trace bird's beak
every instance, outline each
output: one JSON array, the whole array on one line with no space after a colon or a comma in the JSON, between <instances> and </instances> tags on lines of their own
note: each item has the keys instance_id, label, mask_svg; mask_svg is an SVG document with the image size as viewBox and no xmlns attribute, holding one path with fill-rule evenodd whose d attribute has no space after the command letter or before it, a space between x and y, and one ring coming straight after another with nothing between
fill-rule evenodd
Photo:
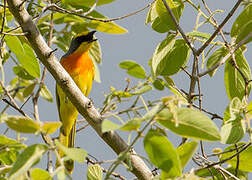
<instances>
[{"instance_id":1,"label":"bird's beak","mask_svg":"<svg viewBox=\"0 0 252 180\"><path fill-rule=\"evenodd\" d=\"M88 33L88 34L89 39L91 39L89 42L97 41L97 39L94 39L94 35L96 31L92 31Z\"/></svg>"}]
</instances>

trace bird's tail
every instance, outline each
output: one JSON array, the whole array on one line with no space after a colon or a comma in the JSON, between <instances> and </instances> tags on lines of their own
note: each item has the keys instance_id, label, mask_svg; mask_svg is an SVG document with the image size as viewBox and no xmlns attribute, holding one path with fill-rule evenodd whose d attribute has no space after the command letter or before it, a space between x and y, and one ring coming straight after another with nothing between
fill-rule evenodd
<instances>
[{"instance_id":1,"label":"bird's tail","mask_svg":"<svg viewBox=\"0 0 252 180\"><path fill-rule=\"evenodd\" d=\"M61 130L60 128L59 141L59 142L65 146L70 148L74 147L75 138L76 128L76 123L74 123L74 124L69 135L65 135L62 128ZM64 161L64 165L66 169L68 172L68 173L72 174L72 173L74 166L74 161L70 159L71 160L68 160ZM64 152L63 151L59 149L58 152L61 158L65 156ZM60 165L58 161L56 161L56 167L58 167Z\"/></svg>"}]
</instances>

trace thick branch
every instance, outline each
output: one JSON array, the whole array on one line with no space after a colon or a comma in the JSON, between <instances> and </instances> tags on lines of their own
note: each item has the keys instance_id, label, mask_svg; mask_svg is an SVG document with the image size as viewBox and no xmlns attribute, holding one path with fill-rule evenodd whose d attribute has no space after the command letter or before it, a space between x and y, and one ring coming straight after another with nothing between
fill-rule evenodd
<instances>
[{"instance_id":1,"label":"thick branch","mask_svg":"<svg viewBox=\"0 0 252 180\"><path fill-rule=\"evenodd\" d=\"M95 130L100 137L118 154L126 150L128 146L125 142L117 133L112 131L107 133L102 134L101 127L102 117L94 107L89 99L85 97L68 74L61 65L48 46L39 32L35 24L33 23L32 18L28 13L25 8L23 1L19 0L7 0L9 9L14 16L16 20L21 26L22 30L26 33L26 36L32 47L40 60L52 75L63 90L68 96L71 101L76 107L80 113L88 122ZM132 172L139 179L150 179L152 176L152 174L141 158L136 155L131 155L131 164L133 168Z\"/></svg>"}]
</instances>

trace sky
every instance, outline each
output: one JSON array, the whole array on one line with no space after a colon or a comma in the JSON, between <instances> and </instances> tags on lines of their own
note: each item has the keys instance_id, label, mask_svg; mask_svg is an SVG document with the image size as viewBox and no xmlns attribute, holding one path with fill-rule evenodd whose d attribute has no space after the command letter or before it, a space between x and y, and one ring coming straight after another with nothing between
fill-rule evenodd
<instances>
[{"instance_id":1,"label":"sky","mask_svg":"<svg viewBox=\"0 0 252 180\"><path fill-rule=\"evenodd\" d=\"M150 72L148 65L148 61L151 57L158 43L166 37L166 34L160 34L152 30L150 26L145 24L145 20L148 9L140 13L122 20L115 22L127 29L129 33L118 35L108 34L100 32L95 33L101 45L102 51L102 64L100 67L101 83L94 83L91 92L89 96L93 101L96 107L101 107L104 100L104 93L108 93L110 86L120 89L124 89L126 85L125 78L130 77L133 85L139 82L139 80L131 77L123 70L119 68L118 64L125 60L133 60L142 65L149 74ZM213 78L206 76L201 80L201 84L203 96L203 107L212 112L216 112L222 116L225 109L229 102L225 91L224 82L224 66L222 66ZM115 153L97 136L92 128L90 126L76 135L76 146L84 149L99 160L110 160L116 158ZM121 16L129 13L145 6L152 1L142 0L116 0L115 2L101 7L97 7L97 10L104 15L111 18ZM40 119L43 121L58 121L58 115L55 101L49 104L42 98L39 102ZM186 3L185 9L181 18L180 24L185 32L190 32L193 28L197 12ZM213 1L207 0L209 6L213 11L219 9L226 11L217 15L216 18L219 24L227 14L236 1L232 0ZM177 87L187 90L189 87L188 77L181 71L178 75L172 76ZM167 88L163 91L154 91L144 96L147 99L157 99L163 96L173 95ZM86 173L86 164L77 164L72 177L75 179L81 179ZM47 72L46 83L53 94L54 92L55 82L51 75ZM115 171L129 179L134 177L132 174L127 172L124 167L120 167ZM168 132L168 137L175 147L180 143L180 139L172 133ZM134 147L136 151L142 155L146 156L141 139ZM241 6L224 28L225 31L230 31L232 23L237 15L242 10ZM207 152L211 152L213 147L217 145L223 147L220 143L207 143ZM252 51L247 51L245 55L251 67ZM199 30L211 33L215 30L209 26ZM36 143L41 137L28 136L32 138L31 142ZM56 56L59 58L64 54L58 50ZM125 139L127 142L126 133L120 133ZM191 169L192 163L191 162L185 170ZM251 42L247 49L252 49ZM215 120L219 126L222 123ZM107 163L104 167L108 167ZM45 163L45 158L43 164Z\"/></svg>"}]
</instances>

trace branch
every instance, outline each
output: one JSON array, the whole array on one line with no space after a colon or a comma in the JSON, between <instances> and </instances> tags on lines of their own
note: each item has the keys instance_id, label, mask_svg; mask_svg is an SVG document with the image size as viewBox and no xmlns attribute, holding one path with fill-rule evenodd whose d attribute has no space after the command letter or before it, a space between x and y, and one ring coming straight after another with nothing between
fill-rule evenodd
<instances>
[{"instance_id":1,"label":"branch","mask_svg":"<svg viewBox=\"0 0 252 180\"><path fill-rule=\"evenodd\" d=\"M183 30L179 25L172 11L166 1L167 0L162 0L164 5L166 8L174 23L176 27L180 33L187 44L193 52L194 55L196 52L196 50L193 45L188 39Z\"/></svg>"},{"instance_id":2,"label":"branch","mask_svg":"<svg viewBox=\"0 0 252 180\"><path fill-rule=\"evenodd\" d=\"M7 0L9 9L15 18L17 22L21 25L23 32L27 32L26 36L32 47L36 53L39 59L52 75L57 82L71 101L73 103L80 113L94 129L101 138L118 154L126 150L128 146L124 140L115 132L111 131L112 132L102 133L101 128L102 118L89 99L85 97L68 74L61 65L48 46L41 35L38 29L32 20L32 17L28 13L25 8L23 1L19 0ZM149 169L145 164L142 159L135 155L131 155L130 158L133 169L131 172L139 179L151 179L152 175L151 171Z\"/></svg>"},{"instance_id":3,"label":"branch","mask_svg":"<svg viewBox=\"0 0 252 180\"><path fill-rule=\"evenodd\" d=\"M128 14L114 18L109 19L99 18L98 18L87 16L90 12L94 10L95 6L95 3L89 10L83 14L81 14L75 11L76 10L71 10L65 9L61 7L56 4L50 4L49 6L45 7L36 4L34 5L38 6L42 8L46 8L42 11L46 12L44 11L49 10L54 11L56 12L69 14L81 17L87 19L96 21L105 22L112 22L114 21L123 19L134 15L150 7L156 0L154 0L154 1L148 4L144 7Z\"/></svg>"},{"instance_id":4,"label":"branch","mask_svg":"<svg viewBox=\"0 0 252 180\"><path fill-rule=\"evenodd\" d=\"M239 6L242 1L243 0L238 0L234 7L232 9L228 14L221 24L218 27L208 40L203 44L201 48L197 50L197 55L200 55L204 50L216 36L220 31L223 27L228 21L232 16L236 10Z\"/></svg>"},{"instance_id":5,"label":"branch","mask_svg":"<svg viewBox=\"0 0 252 180\"><path fill-rule=\"evenodd\" d=\"M249 33L251 34L249 34L241 41L237 44L233 50L232 50L224 57L216 64L210 68L203 72L198 75L200 77L201 77L209 73L210 72L211 72L226 62L227 58L228 60L230 56L245 43L248 39L252 37L252 32Z\"/></svg>"}]
</instances>

